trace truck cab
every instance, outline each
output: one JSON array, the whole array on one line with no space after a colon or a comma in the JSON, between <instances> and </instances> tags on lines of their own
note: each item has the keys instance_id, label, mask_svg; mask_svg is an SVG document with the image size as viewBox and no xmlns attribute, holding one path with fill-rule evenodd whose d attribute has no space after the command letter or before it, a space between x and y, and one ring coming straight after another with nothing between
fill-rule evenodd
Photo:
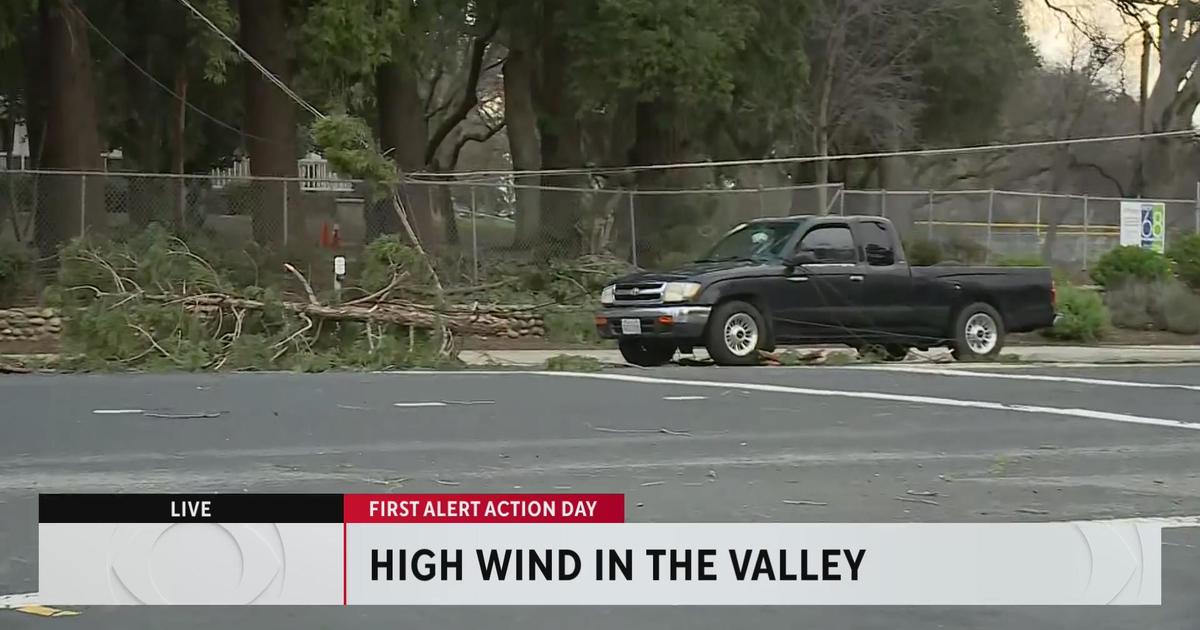
<instances>
[{"instance_id":1,"label":"truck cab","mask_svg":"<svg viewBox=\"0 0 1200 630\"><path fill-rule=\"evenodd\" d=\"M1055 319L1051 270L962 266L910 267L893 225L882 217L796 216L743 223L729 231L703 256L686 266L665 272L642 272L619 278L603 289L596 327L601 337L617 339L624 358L637 365L658 365L669 361L676 351L688 352L703 345L718 364L740 365L757 363L761 353L782 345L845 344L861 349L874 346L891 358L903 358L910 349L949 346L958 359L994 358L1001 350L1006 332L1031 330L1052 325Z\"/></svg>"}]
</instances>

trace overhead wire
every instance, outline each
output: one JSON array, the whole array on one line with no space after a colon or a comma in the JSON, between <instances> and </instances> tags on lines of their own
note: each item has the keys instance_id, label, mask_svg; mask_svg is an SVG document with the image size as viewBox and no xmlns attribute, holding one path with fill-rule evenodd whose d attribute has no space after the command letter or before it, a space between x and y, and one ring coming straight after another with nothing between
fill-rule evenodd
<instances>
[{"instance_id":1,"label":"overhead wire","mask_svg":"<svg viewBox=\"0 0 1200 630\"><path fill-rule=\"evenodd\" d=\"M978 153L1083 144L1088 144L1200 135L1195 129L1182 130L1018 142L938 148L900 150L826 155L812 155L715 161L697 161L614 167L598 167L520 170L485 170L409 173L415 178L435 179L440 178L551 175L619 175L650 171L786 164L798 164L815 162L902 157L922 157L952 155L966 155Z\"/></svg>"},{"instance_id":2,"label":"overhead wire","mask_svg":"<svg viewBox=\"0 0 1200 630\"><path fill-rule=\"evenodd\" d=\"M222 30L188 0L177 0L220 37L234 48L242 58L253 66L267 79L299 105L319 119L325 119L325 115L297 94L282 81L271 72L253 56Z\"/></svg>"}]
</instances>

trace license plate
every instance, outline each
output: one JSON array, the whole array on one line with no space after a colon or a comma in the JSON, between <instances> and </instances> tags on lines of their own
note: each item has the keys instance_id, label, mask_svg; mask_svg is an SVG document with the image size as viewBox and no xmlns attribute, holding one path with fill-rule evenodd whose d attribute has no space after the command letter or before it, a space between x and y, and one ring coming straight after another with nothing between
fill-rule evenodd
<instances>
[{"instance_id":1,"label":"license plate","mask_svg":"<svg viewBox=\"0 0 1200 630\"><path fill-rule=\"evenodd\" d=\"M621 319L621 330L623 335L639 335L642 333L641 326L641 321L638 319Z\"/></svg>"}]
</instances>

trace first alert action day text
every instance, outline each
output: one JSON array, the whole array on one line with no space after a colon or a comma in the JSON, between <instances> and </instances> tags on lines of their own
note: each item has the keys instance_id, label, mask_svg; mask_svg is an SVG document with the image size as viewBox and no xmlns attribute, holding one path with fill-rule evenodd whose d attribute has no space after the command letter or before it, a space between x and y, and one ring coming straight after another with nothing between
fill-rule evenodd
<instances>
[{"instance_id":1,"label":"first alert action day text","mask_svg":"<svg viewBox=\"0 0 1200 630\"><path fill-rule=\"evenodd\" d=\"M595 515L598 500L548 499L538 500L489 498L489 499L455 500L410 500L400 499L370 500L368 506L368 516L374 518L468 519L481 518L513 519L534 518L589 518Z\"/></svg>"}]
</instances>

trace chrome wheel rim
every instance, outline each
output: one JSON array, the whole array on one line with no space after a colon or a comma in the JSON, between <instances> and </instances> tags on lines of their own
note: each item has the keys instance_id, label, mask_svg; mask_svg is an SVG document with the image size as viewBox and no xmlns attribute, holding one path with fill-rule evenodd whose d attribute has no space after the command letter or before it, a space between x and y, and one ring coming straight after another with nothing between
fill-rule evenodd
<instances>
[{"instance_id":1,"label":"chrome wheel rim","mask_svg":"<svg viewBox=\"0 0 1200 630\"><path fill-rule=\"evenodd\" d=\"M974 313L967 321L965 327L965 336L968 347L976 354L984 355L989 353L995 348L998 341L998 327L995 320L989 315L985 313Z\"/></svg>"},{"instance_id":2,"label":"chrome wheel rim","mask_svg":"<svg viewBox=\"0 0 1200 630\"><path fill-rule=\"evenodd\" d=\"M740 357L749 355L758 345L759 332L757 324L753 318L745 313L735 313L726 320L724 327L724 339L727 349L733 354Z\"/></svg>"}]
</instances>

